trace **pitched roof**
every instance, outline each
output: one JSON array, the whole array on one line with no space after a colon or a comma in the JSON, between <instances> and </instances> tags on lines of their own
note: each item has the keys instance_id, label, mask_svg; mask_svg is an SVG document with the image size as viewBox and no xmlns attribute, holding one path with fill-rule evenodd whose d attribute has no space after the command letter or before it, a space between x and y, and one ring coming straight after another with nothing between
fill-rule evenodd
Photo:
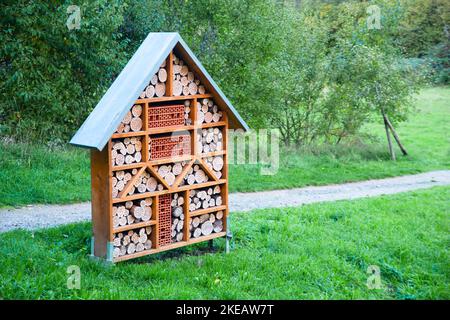
<instances>
[{"instance_id":1,"label":"pitched roof","mask_svg":"<svg viewBox=\"0 0 450 320\"><path fill-rule=\"evenodd\" d=\"M229 116L230 128L236 128L249 129L236 110L186 44L178 33L150 33L146 38L88 117L69 142L74 145L102 150L126 114L149 82L151 78L157 71L172 49L176 49L178 54L194 71L199 77L208 92L213 94L217 104L225 110Z\"/></svg>"}]
</instances>

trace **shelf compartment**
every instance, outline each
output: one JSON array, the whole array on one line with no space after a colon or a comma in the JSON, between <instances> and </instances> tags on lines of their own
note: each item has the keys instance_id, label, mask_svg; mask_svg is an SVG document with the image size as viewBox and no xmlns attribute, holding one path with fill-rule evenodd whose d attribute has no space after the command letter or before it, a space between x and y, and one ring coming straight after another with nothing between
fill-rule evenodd
<instances>
[{"instance_id":1,"label":"shelf compartment","mask_svg":"<svg viewBox=\"0 0 450 320\"><path fill-rule=\"evenodd\" d=\"M150 222L152 218L154 219L153 213L154 201L152 197L148 197L144 199L139 199L132 201L127 201L119 203L113 205L113 217L112 221L114 230L119 230L121 231L135 228L141 226L146 226L148 222Z\"/></svg>"},{"instance_id":2,"label":"shelf compartment","mask_svg":"<svg viewBox=\"0 0 450 320\"><path fill-rule=\"evenodd\" d=\"M123 258L128 256L132 256L137 253L144 254L151 251L155 247L155 243L151 240L155 232L155 226L151 225L150 226L134 228L123 232L117 232L113 234L113 259L118 259Z\"/></svg>"}]
</instances>

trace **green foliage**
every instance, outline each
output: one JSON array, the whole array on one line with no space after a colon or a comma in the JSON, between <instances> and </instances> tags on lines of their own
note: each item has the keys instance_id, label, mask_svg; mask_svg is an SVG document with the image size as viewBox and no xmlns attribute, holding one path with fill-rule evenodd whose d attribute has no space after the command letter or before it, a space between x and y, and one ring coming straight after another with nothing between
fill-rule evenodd
<instances>
[{"instance_id":1,"label":"green foliage","mask_svg":"<svg viewBox=\"0 0 450 320\"><path fill-rule=\"evenodd\" d=\"M449 53L450 47L449 41L450 37L450 3L445 0L405 0L401 2L402 4L402 14L398 29L393 33L392 37L396 39L396 44L401 50L404 56L408 58L419 58L420 63L417 72L425 72L429 80L436 84L449 84L450 62L450 57Z\"/></svg>"},{"instance_id":2,"label":"green foliage","mask_svg":"<svg viewBox=\"0 0 450 320\"><path fill-rule=\"evenodd\" d=\"M426 59L431 65L432 75L431 73L431 78L434 84L450 84L450 41L447 40L431 48L428 53Z\"/></svg>"},{"instance_id":3,"label":"green foliage","mask_svg":"<svg viewBox=\"0 0 450 320\"><path fill-rule=\"evenodd\" d=\"M225 93L237 108L248 123L254 127L265 125L265 115L258 111L262 104L267 105L267 87L271 84L268 80L271 71L268 65L279 50L279 33L273 31L279 28L280 22L277 18L277 9L273 1L259 0L231 0L227 1L219 0L198 0L192 1L175 0L167 1L169 20L168 30L179 32L202 62L205 67Z\"/></svg>"},{"instance_id":4,"label":"green foliage","mask_svg":"<svg viewBox=\"0 0 450 320\"><path fill-rule=\"evenodd\" d=\"M366 13L367 3L346 2L338 5L316 5L314 10L306 8L300 14L295 10L286 9L282 19L291 22L282 28L283 45L271 68L276 71L270 106L276 105L278 112L274 112L272 107L267 109L268 119L279 127L283 139L286 144L307 144L318 141L339 142L344 138L357 134L365 123L381 120L380 114L382 109L388 114L392 121L403 121L411 107L411 96L417 89L418 80L409 69L400 67L397 53L391 42L388 30L395 28L398 17L395 5L379 1L381 12L389 12L383 16L381 30L368 30L366 22Z\"/></svg>"},{"instance_id":5,"label":"green foliage","mask_svg":"<svg viewBox=\"0 0 450 320\"><path fill-rule=\"evenodd\" d=\"M394 34L399 46L407 57L425 57L430 49L444 42L448 42L449 33L450 11L450 3L446 0L401 0L403 13L397 33Z\"/></svg>"},{"instance_id":6,"label":"green foliage","mask_svg":"<svg viewBox=\"0 0 450 320\"><path fill-rule=\"evenodd\" d=\"M77 4L81 9L81 29L69 31L66 26L68 1L32 2L7 0L2 3L0 23L1 58L0 63L0 135L36 142L49 139L66 142L81 124L148 33L158 31L176 31L180 33L246 120L253 127L279 127L286 142L305 144L317 141L337 142L358 132L363 124L372 121L379 121L379 109L384 107L393 121L404 121L410 105L409 97L414 90L414 78L408 70L399 68L397 47L409 48L414 29L437 21L438 28L445 24L447 15L445 0L392 1L387 0L361 1L171 0L131 0L121 1L85 0ZM366 26L368 4L379 4L382 14L382 30L368 30ZM439 66L440 79L445 79L448 63L447 46L439 46L430 65ZM431 44L439 44L438 36L420 36ZM428 5L423 18L419 9L422 2ZM399 38L404 36L405 42L399 44Z\"/></svg>"},{"instance_id":7,"label":"green foliage","mask_svg":"<svg viewBox=\"0 0 450 320\"><path fill-rule=\"evenodd\" d=\"M2 1L0 41L2 45L1 49L0 76L2 80L0 88L0 117L2 125L0 133L14 136L23 139L35 141L43 139L67 138L81 124L109 86L111 80L125 63L127 58L118 28L123 24L122 14L124 5L119 1L91 0L78 3L81 9L81 29L68 31L66 21L69 16L65 11L72 1L33 2L32 1Z\"/></svg>"},{"instance_id":8,"label":"green foliage","mask_svg":"<svg viewBox=\"0 0 450 320\"><path fill-rule=\"evenodd\" d=\"M234 235L234 248L230 254L224 254L224 239L214 240L218 250L211 252L204 243L154 256L149 256L111 266L99 263L88 258L91 227L86 223L30 232L21 230L0 234L0 298L7 299L407 299L450 299L448 286L450 273L448 261L449 219L450 209L448 200L450 193L449 186L427 190L377 198L308 205L297 208L259 210L248 213L231 213L231 224ZM366 285L368 276L367 267L375 264L381 269L381 289L369 290ZM80 266L81 286L79 290L67 288L67 268L72 265Z\"/></svg>"}]
</instances>

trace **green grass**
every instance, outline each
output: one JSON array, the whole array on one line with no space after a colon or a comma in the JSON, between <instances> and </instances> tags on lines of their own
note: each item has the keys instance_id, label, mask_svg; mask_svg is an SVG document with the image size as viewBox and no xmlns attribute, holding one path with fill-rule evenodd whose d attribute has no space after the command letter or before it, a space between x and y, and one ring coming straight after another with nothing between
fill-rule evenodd
<instances>
[{"instance_id":1,"label":"green grass","mask_svg":"<svg viewBox=\"0 0 450 320\"><path fill-rule=\"evenodd\" d=\"M235 213L231 216L234 235L234 248L228 256L223 253L224 239L216 240L217 252L210 252L204 243L166 253L108 266L87 258L90 227L88 223L72 225L34 232L16 231L0 234L0 299L112 299L371 299L450 299L450 262L448 250L449 242L450 187L439 187L427 190L369 199L309 205L298 208L260 210L249 213ZM81 271L81 290L67 290L67 267L71 265L78 265ZM376 265L380 267L382 289L370 290L366 287L368 265Z\"/></svg>"},{"instance_id":2,"label":"green grass","mask_svg":"<svg viewBox=\"0 0 450 320\"><path fill-rule=\"evenodd\" d=\"M43 146L33 146L25 144L0 143L0 150L0 192L0 206L12 206L36 203L70 203L90 200L90 168L89 153L85 150L78 150L74 148L50 148Z\"/></svg>"},{"instance_id":3,"label":"green grass","mask_svg":"<svg viewBox=\"0 0 450 320\"><path fill-rule=\"evenodd\" d=\"M336 146L324 146L302 150L282 151L279 171L274 176L262 176L257 165L230 165L230 192L238 191L242 192L299 187L310 185L319 185L388 177L416 173L438 169L450 169L449 118L450 120L450 91L448 87L423 89L417 100L417 112L412 115L409 121L396 127L410 155L406 157L401 156L397 148L398 161L394 162L389 160L384 129L381 125L370 125L364 131L374 136L374 140ZM11 206L35 203L65 203L90 200L89 162L88 151L74 148L50 149L44 146L35 146L1 143L0 151L0 206Z\"/></svg>"}]
</instances>

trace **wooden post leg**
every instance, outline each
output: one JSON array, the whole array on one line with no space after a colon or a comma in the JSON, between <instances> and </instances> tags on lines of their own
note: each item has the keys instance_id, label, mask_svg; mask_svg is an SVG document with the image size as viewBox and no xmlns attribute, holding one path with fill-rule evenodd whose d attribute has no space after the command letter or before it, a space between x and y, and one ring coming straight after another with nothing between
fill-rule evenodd
<instances>
[{"instance_id":1,"label":"wooden post leg","mask_svg":"<svg viewBox=\"0 0 450 320\"><path fill-rule=\"evenodd\" d=\"M95 245L94 242L95 240L93 236L91 238L90 248L91 252L90 256L92 257L96 256L94 254L94 249Z\"/></svg>"},{"instance_id":2,"label":"wooden post leg","mask_svg":"<svg viewBox=\"0 0 450 320\"><path fill-rule=\"evenodd\" d=\"M227 221L226 226L227 226L226 235L226 241L225 252L227 255L230 251L232 237L233 237L230 226L229 219L230 218L226 217Z\"/></svg>"},{"instance_id":3,"label":"wooden post leg","mask_svg":"<svg viewBox=\"0 0 450 320\"><path fill-rule=\"evenodd\" d=\"M395 151L393 148L393 147L390 135L389 129L385 116L384 112L383 114L383 117L385 128L388 144L389 150L391 157L391 159L395 161L396 160Z\"/></svg>"},{"instance_id":4,"label":"wooden post leg","mask_svg":"<svg viewBox=\"0 0 450 320\"><path fill-rule=\"evenodd\" d=\"M213 250L214 248L214 244L213 239L210 239L208 242L208 244L209 250Z\"/></svg>"},{"instance_id":5,"label":"wooden post leg","mask_svg":"<svg viewBox=\"0 0 450 320\"><path fill-rule=\"evenodd\" d=\"M384 115L384 118L385 122L391 131L393 136L397 143L401 151L405 156L409 154L407 152L406 150L401 142L399 137L391 123L386 115Z\"/></svg>"},{"instance_id":6,"label":"wooden post leg","mask_svg":"<svg viewBox=\"0 0 450 320\"><path fill-rule=\"evenodd\" d=\"M113 263L113 252L114 246L112 242L107 242L106 257L106 261L110 263Z\"/></svg>"}]
</instances>

